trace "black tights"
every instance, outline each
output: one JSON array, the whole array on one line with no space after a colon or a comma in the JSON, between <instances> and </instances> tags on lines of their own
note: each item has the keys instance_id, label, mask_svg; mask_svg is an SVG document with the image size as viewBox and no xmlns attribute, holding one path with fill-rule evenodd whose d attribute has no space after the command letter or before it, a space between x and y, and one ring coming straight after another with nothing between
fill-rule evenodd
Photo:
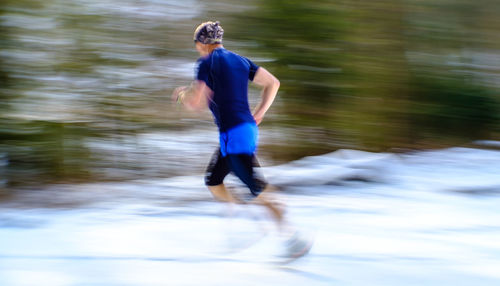
<instances>
[{"instance_id":1,"label":"black tights","mask_svg":"<svg viewBox=\"0 0 500 286\"><path fill-rule=\"evenodd\" d=\"M214 186L222 184L225 177L231 172L241 180L250 190L254 196L258 196L268 184L263 179L258 176L254 170L254 167L260 167L255 155L243 154L227 154L227 156L223 157L219 148L214 154L206 170L205 183L208 186Z\"/></svg>"}]
</instances>

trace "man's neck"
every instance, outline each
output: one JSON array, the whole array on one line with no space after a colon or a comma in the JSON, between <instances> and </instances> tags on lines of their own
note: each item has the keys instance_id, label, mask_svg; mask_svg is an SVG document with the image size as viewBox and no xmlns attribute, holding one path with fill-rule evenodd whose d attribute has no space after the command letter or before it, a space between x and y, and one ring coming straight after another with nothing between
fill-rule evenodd
<instances>
[{"instance_id":1,"label":"man's neck","mask_svg":"<svg viewBox=\"0 0 500 286\"><path fill-rule=\"evenodd\" d=\"M219 48L223 48L223 45L221 44L210 44L208 48L208 50L209 54L213 52L215 49Z\"/></svg>"}]
</instances>

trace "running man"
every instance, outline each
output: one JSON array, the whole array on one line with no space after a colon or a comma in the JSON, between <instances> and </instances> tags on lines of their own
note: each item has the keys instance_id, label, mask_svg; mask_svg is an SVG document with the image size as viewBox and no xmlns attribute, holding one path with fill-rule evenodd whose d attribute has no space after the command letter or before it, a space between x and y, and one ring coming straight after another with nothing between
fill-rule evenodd
<instances>
[{"instance_id":1,"label":"running man","mask_svg":"<svg viewBox=\"0 0 500 286\"><path fill-rule=\"evenodd\" d=\"M267 207L281 232L290 232L289 248L290 256L301 256L309 250L310 244L297 237L285 221L282 208L273 203L269 196L269 187L267 183L258 177L253 167L257 164L255 156L257 145L258 127L274 100L280 85L279 80L264 68L258 66L248 59L225 49L222 44L222 40L224 31L218 21L201 23L196 29L193 38L198 52L201 56L197 63L198 65L196 78L191 85L177 88L172 95L173 100L183 104L190 110L200 110L208 105L218 126L220 147L215 151L206 172L205 182L214 197L219 201L237 203L238 199L226 189L223 182L225 177L231 172L235 175L249 188L252 198L251 202ZM262 88L260 102L252 113L248 101L248 84L249 80Z\"/></svg>"}]
</instances>

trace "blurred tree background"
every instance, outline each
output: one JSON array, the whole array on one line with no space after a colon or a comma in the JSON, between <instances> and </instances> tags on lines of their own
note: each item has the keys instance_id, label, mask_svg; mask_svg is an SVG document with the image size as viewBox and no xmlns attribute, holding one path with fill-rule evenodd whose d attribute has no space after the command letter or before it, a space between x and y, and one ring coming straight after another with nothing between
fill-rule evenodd
<instances>
[{"instance_id":1,"label":"blurred tree background","mask_svg":"<svg viewBox=\"0 0 500 286\"><path fill-rule=\"evenodd\" d=\"M163 177L193 171L184 157L188 155L197 162L196 148L208 148L195 140L199 128L212 127L209 117L180 113L168 100L174 87L190 82L197 55L192 44L192 33L197 24L208 19L219 19L226 32L225 46L251 58L277 75L282 84L275 106L262 126L263 134L281 134L275 138L264 140L260 153L274 163L345 148L380 151L464 145L479 139L500 140L499 107L500 37L500 8L496 0L435 0L313 1L249 0L236 3L226 0L205 2L189 0L183 2L142 0L106 1L80 0L66 1L4 0L0 6L0 187L56 182ZM188 146L186 153L175 152L178 145ZM168 141L180 136L183 141L170 146ZM165 134L159 140L150 134Z\"/></svg>"},{"instance_id":2,"label":"blurred tree background","mask_svg":"<svg viewBox=\"0 0 500 286\"><path fill-rule=\"evenodd\" d=\"M299 1L261 0L253 11L243 13L235 18L240 40L254 43L254 52L265 51L268 57L275 60L269 66L282 81L283 113L290 115L277 124L291 127L306 126L322 132L304 134L298 148L321 142L326 149L349 146L374 151L382 151L397 148L429 148L462 144L481 138L498 138L499 116L498 71L500 40L496 34L500 24L500 7L492 0L468 1L385 0L369 1ZM289 151L277 148L278 155Z\"/></svg>"}]
</instances>

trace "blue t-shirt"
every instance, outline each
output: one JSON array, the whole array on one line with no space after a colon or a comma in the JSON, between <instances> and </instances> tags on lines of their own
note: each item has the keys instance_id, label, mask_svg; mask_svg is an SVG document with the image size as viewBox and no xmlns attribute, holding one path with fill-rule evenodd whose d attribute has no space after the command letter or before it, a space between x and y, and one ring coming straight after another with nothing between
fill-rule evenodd
<instances>
[{"instance_id":1,"label":"blue t-shirt","mask_svg":"<svg viewBox=\"0 0 500 286\"><path fill-rule=\"evenodd\" d=\"M248 80L253 80L256 72L259 67L248 59L222 48L216 48L208 57L198 59L198 64L197 79L205 82L210 89L214 92L213 96L209 102L209 107L212 112L220 132L225 132L238 125L246 122L255 123L254 118L250 110L248 99Z\"/></svg>"}]
</instances>

